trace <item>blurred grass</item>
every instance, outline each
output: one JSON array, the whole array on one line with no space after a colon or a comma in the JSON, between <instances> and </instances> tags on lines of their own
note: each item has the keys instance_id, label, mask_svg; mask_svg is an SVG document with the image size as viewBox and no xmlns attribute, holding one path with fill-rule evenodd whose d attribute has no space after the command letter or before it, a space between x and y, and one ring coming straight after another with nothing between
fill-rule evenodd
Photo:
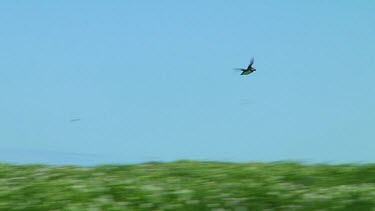
<instances>
[{"instance_id":1,"label":"blurred grass","mask_svg":"<svg viewBox=\"0 0 375 211\"><path fill-rule=\"evenodd\" d=\"M35 165L18 165L0 164L0 210L158 210L233 210L237 211L256 210L375 210L375 164L357 165L307 165L296 163L234 163L212 162L178 161L167 163L159 163L155 162L135 165L105 165L93 167Z\"/></svg>"}]
</instances>

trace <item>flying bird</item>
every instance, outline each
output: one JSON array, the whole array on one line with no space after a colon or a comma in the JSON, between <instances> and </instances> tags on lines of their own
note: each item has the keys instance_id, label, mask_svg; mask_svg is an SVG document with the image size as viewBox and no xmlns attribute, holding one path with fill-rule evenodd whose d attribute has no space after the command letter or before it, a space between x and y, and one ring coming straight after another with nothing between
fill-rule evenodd
<instances>
[{"instance_id":1,"label":"flying bird","mask_svg":"<svg viewBox=\"0 0 375 211\"><path fill-rule=\"evenodd\" d=\"M71 119L70 122L74 122L79 121L82 119Z\"/></svg>"},{"instance_id":2,"label":"flying bird","mask_svg":"<svg viewBox=\"0 0 375 211\"><path fill-rule=\"evenodd\" d=\"M252 67L252 66L254 62L254 58L252 58L250 62L250 63L246 69L240 68L235 68L233 69L240 70L242 71L241 75L247 75L257 70L255 69L257 68Z\"/></svg>"}]
</instances>

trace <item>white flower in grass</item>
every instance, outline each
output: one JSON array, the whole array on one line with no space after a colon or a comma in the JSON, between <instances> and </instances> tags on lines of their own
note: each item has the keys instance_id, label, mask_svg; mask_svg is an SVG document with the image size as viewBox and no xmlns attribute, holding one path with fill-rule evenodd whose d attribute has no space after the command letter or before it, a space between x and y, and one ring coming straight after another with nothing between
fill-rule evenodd
<instances>
[{"instance_id":1,"label":"white flower in grass","mask_svg":"<svg viewBox=\"0 0 375 211\"><path fill-rule=\"evenodd\" d=\"M163 189L162 187L153 185L145 185L141 186L141 190L142 189L146 191L153 191L151 192L158 191L162 191Z\"/></svg>"},{"instance_id":2,"label":"white flower in grass","mask_svg":"<svg viewBox=\"0 0 375 211\"><path fill-rule=\"evenodd\" d=\"M178 190L173 193L177 194L188 194L193 193L193 191L188 189L181 189L183 190Z\"/></svg>"}]
</instances>

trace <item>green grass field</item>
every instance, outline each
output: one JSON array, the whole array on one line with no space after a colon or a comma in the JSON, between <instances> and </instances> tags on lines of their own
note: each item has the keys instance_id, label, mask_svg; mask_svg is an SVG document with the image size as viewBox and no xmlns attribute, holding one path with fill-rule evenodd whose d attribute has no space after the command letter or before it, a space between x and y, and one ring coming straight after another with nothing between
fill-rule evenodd
<instances>
[{"instance_id":1,"label":"green grass field","mask_svg":"<svg viewBox=\"0 0 375 211\"><path fill-rule=\"evenodd\" d=\"M92 167L0 164L0 210L159 210L233 210L237 211L254 210L375 210L375 164L359 165L307 165L295 163L233 163L211 162L180 161L167 163L150 163L134 165L107 165Z\"/></svg>"}]
</instances>

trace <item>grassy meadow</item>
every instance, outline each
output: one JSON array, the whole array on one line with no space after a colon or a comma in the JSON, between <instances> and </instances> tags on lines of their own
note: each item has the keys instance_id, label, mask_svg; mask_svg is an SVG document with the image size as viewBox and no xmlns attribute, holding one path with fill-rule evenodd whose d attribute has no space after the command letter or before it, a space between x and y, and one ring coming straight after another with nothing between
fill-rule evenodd
<instances>
[{"instance_id":1,"label":"grassy meadow","mask_svg":"<svg viewBox=\"0 0 375 211\"><path fill-rule=\"evenodd\" d=\"M286 163L282 162L270 163L237 163L179 161L166 163L149 163L133 165L105 165L92 167L0 164L0 210L33 210L37 211L48 210L188 210L192 211L203 210L221 211L228 210L238 211L257 210L375 210L375 164L356 165L352 164L340 165Z\"/></svg>"}]
</instances>

